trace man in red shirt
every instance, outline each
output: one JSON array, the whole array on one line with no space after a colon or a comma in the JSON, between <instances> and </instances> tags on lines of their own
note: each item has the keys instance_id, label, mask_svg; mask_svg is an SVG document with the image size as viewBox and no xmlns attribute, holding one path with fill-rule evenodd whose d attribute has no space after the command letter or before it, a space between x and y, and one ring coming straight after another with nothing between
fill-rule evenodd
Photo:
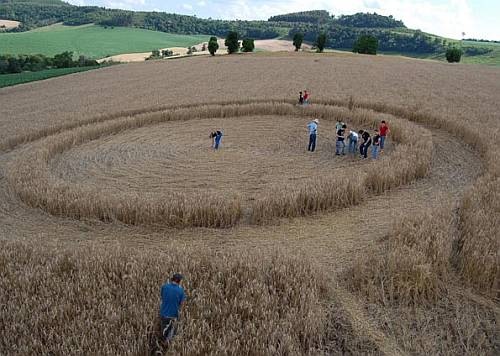
<instances>
[{"instance_id":1,"label":"man in red shirt","mask_svg":"<svg viewBox=\"0 0 500 356\"><path fill-rule=\"evenodd\" d=\"M309 98L310 96L307 90L304 90L304 96L303 94L304 104L308 105L309 103Z\"/></svg>"},{"instance_id":2,"label":"man in red shirt","mask_svg":"<svg viewBox=\"0 0 500 356\"><path fill-rule=\"evenodd\" d=\"M382 120L381 123L380 127L379 125L380 144L380 151L383 151L385 142L385 140L390 130L389 129L389 128L384 120Z\"/></svg>"}]
</instances>

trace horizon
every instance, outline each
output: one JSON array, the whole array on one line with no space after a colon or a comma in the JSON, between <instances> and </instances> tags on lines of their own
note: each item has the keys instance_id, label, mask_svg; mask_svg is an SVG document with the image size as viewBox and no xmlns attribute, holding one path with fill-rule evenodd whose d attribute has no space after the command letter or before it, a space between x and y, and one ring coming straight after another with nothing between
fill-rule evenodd
<instances>
[{"instance_id":1,"label":"horizon","mask_svg":"<svg viewBox=\"0 0 500 356\"><path fill-rule=\"evenodd\" d=\"M497 24L496 14L500 13L500 2L494 3L489 0L478 0L474 1L462 0L354 0L347 3L332 4L324 0L312 0L306 3L295 0L286 1L282 0L183 0L178 2L157 0L66 0L69 4L84 6L99 6L109 8L137 11L152 11L174 13L199 17L226 20L266 20L272 16L294 12L316 10L327 10L332 16L351 15L360 12L376 13L387 16L391 15L398 20L402 20L408 28L415 29L444 37L455 39L470 38L490 40L500 40L500 28Z\"/></svg>"}]
</instances>

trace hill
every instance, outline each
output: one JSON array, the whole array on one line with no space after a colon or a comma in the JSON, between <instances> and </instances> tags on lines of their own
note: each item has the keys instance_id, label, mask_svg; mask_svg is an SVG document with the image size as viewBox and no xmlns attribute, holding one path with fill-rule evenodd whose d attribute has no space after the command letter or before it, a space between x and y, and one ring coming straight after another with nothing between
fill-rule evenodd
<instances>
[{"instance_id":1,"label":"hill","mask_svg":"<svg viewBox=\"0 0 500 356\"><path fill-rule=\"evenodd\" d=\"M102 58L107 56L125 53L146 52L159 48L192 46L208 40L208 36L200 35L184 35L170 34L142 29L125 27L106 28L94 25L68 26L57 24L26 32L1 34L0 52L6 54L42 54L50 56L66 51L73 51L76 56L83 55L93 58Z\"/></svg>"},{"instance_id":2,"label":"hill","mask_svg":"<svg viewBox=\"0 0 500 356\"><path fill-rule=\"evenodd\" d=\"M278 38L291 39L296 32L304 33L306 42L314 43L319 33L323 32L327 34L327 48L351 51L354 43L361 35L368 34L375 36L379 41L379 49L382 53L399 54L421 58L443 59L446 48L451 45L464 46L464 61L468 62L500 65L500 58L495 46L475 41L465 43L407 28L403 22L391 16L384 16L374 13L363 13L335 16L324 10L317 10L285 14L271 17L268 21L234 21L203 19L191 16L157 12L137 12L88 6L74 6L58 0L0 0L0 19L16 20L23 23L9 32L20 32L61 22L67 25L76 26L88 24L116 27L132 27L163 32L188 35L209 34L223 37L231 30L237 31L241 38L268 39Z\"/></svg>"}]
</instances>

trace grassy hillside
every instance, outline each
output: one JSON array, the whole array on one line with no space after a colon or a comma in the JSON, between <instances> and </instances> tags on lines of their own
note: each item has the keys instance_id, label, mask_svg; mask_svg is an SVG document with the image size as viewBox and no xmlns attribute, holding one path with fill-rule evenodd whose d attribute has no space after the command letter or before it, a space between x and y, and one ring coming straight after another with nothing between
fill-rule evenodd
<instances>
[{"instance_id":1,"label":"grassy hillside","mask_svg":"<svg viewBox=\"0 0 500 356\"><path fill-rule=\"evenodd\" d=\"M145 52L160 48L171 47L185 47L194 45L204 41L208 41L208 36L202 35L179 35L126 27L106 28L94 25L74 26L53 25L26 32L18 33L8 33L0 34L0 53L7 54L42 54L50 56L66 51L72 51L77 55L81 54L93 58L100 58L110 55L139 52Z\"/></svg>"}]
</instances>

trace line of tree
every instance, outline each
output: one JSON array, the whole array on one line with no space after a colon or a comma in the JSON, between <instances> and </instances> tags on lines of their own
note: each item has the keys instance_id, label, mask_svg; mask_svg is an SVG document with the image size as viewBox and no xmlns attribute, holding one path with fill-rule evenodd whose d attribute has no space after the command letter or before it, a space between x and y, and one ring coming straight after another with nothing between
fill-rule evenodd
<instances>
[{"instance_id":1,"label":"line of tree","mask_svg":"<svg viewBox=\"0 0 500 356\"><path fill-rule=\"evenodd\" d=\"M310 11L298 12L280 15L270 17L268 20L270 22L286 22L293 23L297 22L302 23L310 23L319 24L329 22L332 18L328 12L324 10L314 10Z\"/></svg>"},{"instance_id":2,"label":"line of tree","mask_svg":"<svg viewBox=\"0 0 500 356\"><path fill-rule=\"evenodd\" d=\"M386 16L380 15L376 13L371 14L369 13L357 13L353 15L343 15L333 21L333 23L339 25L348 27L363 28L406 28L403 22L395 19L392 15Z\"/></svg>"},{"instance_id":3,"label":"line of tree","mask_svg":"<svg viewBox=\"0 0 500 356\"><path fill-rule=\"evenodd\" d=\"M349 28L335 25L333 26L320 26L301 24L296 26L289 31L289 37L293 38L296 33L303 33L305 41L311 42L315 42L320 33L326 33L327 37L327 48L347 49L351 50L354 46L355 42L363 35L369 35L378 39L379 43L378 49L382 51L392 52L415 53L429 53L444 52L446 45L446 40L428 35L419 30L413 31L408 30L397 32L385 29Z\"/></svg>"},{"instance_id":4,"label":"line of tree","mask_svg":"<svg viewBox=\"0 0 500 356\"><path fill-rule=\"evenodd\" d=\"M298 23L303 23L319 25L336 25L348 27L363 28L406 28L403 22L394 18L393 16L385 16L374 13L357 13L353 15L342 15L338 17L331 15L326 10L315 10L311 11L298 12L274 16L270 17L268 21L273 22Z\"/></svg>"},{"instance_id":5,"label":"line of tree","mask_svg":"<svg viewBox=\"0 0 500 356\"><path fill-rule=\"evenodd\" d=\"M73 6L65 3L48 5L32 3L0 3L0 18L15 19L22 23L18 28L7 31L11 32L21 32L40 27L62 22L66 25L74 26L93 23L104 26L113 27L123 26L128 27L135 27L165 32L183 34L210 34L221 37L225 36L230 31L236 31L244 37L260 39L276 38L283 32L279 24L265 21L235 21L202 19L192 16L154 12L137 12L88 6Z\"/></svg>"},{"instance_id":6,"label":"line of tree","mask_svg":"<svg viewBox=\"0 0 500 356\"><path fill-rule=\"evenodd\" d=\"M57 54L53 57L48 57L40 54L34 55L19 55L15 56L11 55L0 55L0 74L19 73L27 71L34 72L52 68L67 68L78 67L97 66L100 64L94 60L89 59L83 56L79 56L78 60L74 60L73 56L73 52L62 52L64 53Z\"/></svg>"},{"instance_id":7,"label":"line of tree","mask_svg":"<svg viewBox=\"0 0 500 356\"><path fill-rule=\"evenodd\" d=\"M317 10L274 16L267 21L233 21L206 19L183 15L154 12L136 12L90 6L74 6L58 0L45 1L41 3L31 3L30 0L16 2L0 0L0 18L11 19L21 21L21 25L15 29L5 30L12 32L25 31L33 28L61 22L67 25L79 25L93 23L111 27L120 26L134 27L179 34L208 34L221 37L232 31L237 32L242 38L265 39L275 38L287 33L289 38L294 40L297 32L303 35L299 50L303 41L315 43L322 32L326 35L325 48L353 49L356 41L363 35L373 36L379 40L378 51L423 54L444 53L449 46L445 39L429 35L418 30L414 31L406 28L404 23L389 16L366 13L335 17L323 10ZM477 47L463 47L463 53L469 55L477 55L489 53L494 49L477 49Z\"/></svg>"},{"instance_id":8,"label":"line of tree","mask_svg":"<svg viewBox=\"0 0 500 356\"><path fill-rule=\"evenodd\" d=\"M500 40L492 40L480 39L470 38L466 38L468 39L464 39L464 41L477 42L494 43L500 43Z\"/></svg>"}]
</instances>

